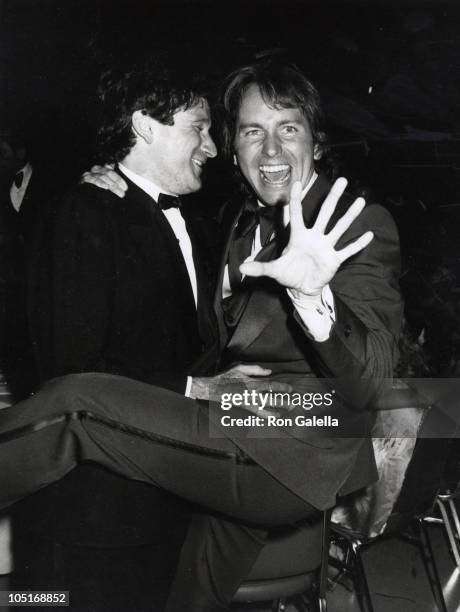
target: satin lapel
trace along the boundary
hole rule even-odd
[[[225,268],[227,264],[230,247],[234,232],[238,224],[238,221],[243,211],[243,207],[241,207],[236,214],[235,214],[228,233],[227,238],[224,244],[221,261],[219,268],[219,272],[217,280],[215,296],[214,297],[214,306],[217,313],[221,309],[222,291]]]
[[[268,294],[263,289],[253,288],[248,288],[246,302],[246,307],[240,318],[233,335],[228,343],[227,348],[233,352],[238,352],[243,350],[251,344],[263,331],[269,324],[279,308],[279,300],[277,294]]]
[[[310,227],[316,219],[320,206],[329,192],[331,187],[331,184],[327,178],[320,174],[308,192],[302,202],[303,214],[304,221],[307,227]]]
[[[279,308],[280,304],[277,292],[268,293],[260,283],[246,278],[243,282],[243,287],[246,283],[247,290],[244,295],[246,306],[235,329],[234,333],[227,347],[235,352],[245,349],[259,336],[270,323]],[[320,206],[330,189],[330,184],[327,179],[319,175],[312,187],[306,195],[302,203],[304,221],[308,226],[316,217]],[[257,254],[255,261],[271,261],[278,256],[278,245],[276,240],[272,240]]]
[[[234,216],[224,245],[216,283],[216,288],[213,303],[214,311],[216,315],[219,329],[220,341],[222,347],[224,347],[227,341],[228,335],[227,329],[222,308],[222,297],[224,274],[228,259],[229,251],[234,232],[237,226],[238,222],[243,210],[243,206],[241,206]]]
[[[140,248],[146,258],[152,265],[152,273],[160,265],[168,265],[173,271],[175,290],[181,302],[185,303],[188,310],[196,310],[192,289],[186,266],[176,237],[168,221],[152,198],[125,176],[124,180],[128,183],[128,191],[125,197],[125,217],[129,226],[127,229],[137,241]],[[161,261],[151,261],[159,249],[160,244],[152,245],[153,240],[161,240]]]
[[[183,215],[192,245],[192,251],[197,281],[198,295],[198,302],[197,307],[200,336],[207,349],[217,341],[217,335],[213,310],[209,294],[208,284],[204,267],[201,262],[203,261],[199,242],[196,235],[190,215],[186,210],[184,205],[183,211]]]
[[[234,333],[228,344],[228,348],[237,351],[248,346],[256,339],[269,323],[276,311],[279,305],[277,295],[270,294],[262,288],[260,291],[261,282],[256,279],[245,277],[241,285],[242,292],[240,297],[242,312],[240,319],[235,328]],[[276,241],[272,240],[259,252],[255,259],[257,261],[270,261],[276,257],[278,250]]]

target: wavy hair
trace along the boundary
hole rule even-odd
[[[272,108],[299,108],[307,119],[312,135],[314,144],[322,154],[325,150],[326,136],[324,129],[324,117],[318,92],[315,87],[294,64],[275,58],[265,58],[233,71],[224,82],[221,97],[222,131],[222,151],[228,157],[232,156],[239,110],[244,94],[251,85],[257,85],[265,103]]]
[[[189,109],[206,95],[204,84],[186,64],[173,62],[163,54],[155,57],[148,57],[127,68],[119,67],[111,69],[101,75],[98,91],[100,105],[100,118],[97,134],[97,154],[100,160],[106,162],[119,162],[130,152],[136,141],[132,128],[132,116],[135,111],[140,111],[166,125],[174,125],[174,115],[177,111]]]

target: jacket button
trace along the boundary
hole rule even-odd
[[[351,326],[347,324],[344,328],[344,333],[345,337],[349,337],[351,334],[352,329]]]

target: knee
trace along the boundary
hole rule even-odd
[[[71,374],[47,381],[40,390],[38,395],[48,404],[48,407],[52,406],[58,413],[66,412],[83,411],[92,398],[98,393],[94,386],[97,381],[98,374],[85,374]]]

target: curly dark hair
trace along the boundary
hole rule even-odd
[[[166,55],[158,54],[154,57],[146,57],[127,68],[120,66],[109,70],[101,75],[98,91],[100,106],[100,120],[97,132],[97,157],[104,162],[112,162],[121,161],[129,152],[135,143],[135,136],[132,130],[132,114],[137,110],[166,125],[174,125],[174,114],[180,110],[187,110],[207,95],[203,80],[191,70],[187,63],[174,61]]]
[[[324,118],[319,95],[315,87],[298,68],[295,64],[276,58],[271,57],[258,60],[251,64],[233,71],[224,82],[221,98],[222,128],[222,146],[223,152],[228,158],[232,155],[239,109],[244,94],[248,87],[254,84],[258,86],[262,97],[266,104],[274,108],[299,108],[307,119],[313,136],[313,144],[317,146],[322,155],[325,148],[326,136],[324,129]]]

